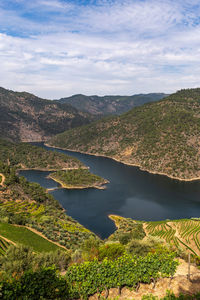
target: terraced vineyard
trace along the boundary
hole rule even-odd
[[[168,243],[172,245],[176,248],[180,247],[191,252],[196,255],[200,256],[200,219],[183,219],[181,220],[165,221],[147,222],[143,224],[146,233],[153,236],[157,236],[163,239]]]
[[[4,239],[5,238],[0,237],[0,255],[4,255],[4,254],[10,245],[10,243]]]
[[[200,256],[200,219],[195,218],[191,219],[170,220],[160,221],[156,221],[148,222],[138,221],[128,218],[124,218],[120,216],[110,215],[109,217],[114,221],[117,228],[117,230],[111,235],[109,239],[117,239],[119,234],[124,233],[131,233],[133,238],[134,232],[138,239],[145,232],[146,235],[156,236],[164,240],[174,248],[177,249],[181,248],[190,252],[197,256]]]
[[[44,207],[41,203],[41,205],[33,201],[34,202],[26,201],[20,201],[16,202],[16,201],[9,200],[9,201],[0,203],[0,207],[3,209],[5,209],[9,212],[14,213],[21,213],[25,215],[32,215],[36,217],[37,216],[39,217],[44,211]]]
[[[93,236],[95,235],[74,220],[69,216],[67,216],[64,210],[56,210],[52,207],[32,200],[26,199],[12,199],[9,194],[5,193],[1,195],[4,196],[4,200],[0,200],[0,211],[3,216],[9,216],[10,223],[16,224],[25,225],[32,228],[38,232],[42,234],[50,240],[58,243],[66,248],[77,247],[78,244],[82,242],[82,239],[87,238],[92,235]],[[8,217],[5,217],[5,222],[7,222]],[[4,235],[0,231],[0,235]]]

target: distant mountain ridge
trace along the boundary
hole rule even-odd
[[[0,137],[9,139],[15,141],[42,141],[47,139],[54,135],[77,126],[80,126],[88,123],[94,118],[90,115],[80,111],[68,104],[63,104],[50,100],[43,99],[26,92],[16,92],[2,88],[0,88]]]
[[[90,96],[79,94],[57,100],[60,103],[66,103],[70,104],[74,107],[82,111],[96,115],[107,115],[112,114],[117,115],[126,112],[134,107],[142,105],[149,102],[158,101],[168,96],[168,94],[160,93],[150,93],[148,94],[138,94],[130,96],[115,96],[109,95],[100,97],[96,95]]]
[[[53,146],[100,155],[108,156],[127,164],[138,166],[142,169],[153,173],[166,175],[170,177],[182,180],[189,180],[200,179],[200,88],[195,89],[185,89],[173,94],[162,100],[134,108],[128,112],[119,116],[105,118],[97,122],[65,132],[54,137],[47,143]]]

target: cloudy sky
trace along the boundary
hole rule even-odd
[[[45,98],[58,98],[78,93],[103,95],[108,94],[118,94],[129,95],[138,93],[157,92],[165,92],[170,93],[182,88],[200,87],[200,0],[194,0],[72,0],[0,0],[0,86],[13,90],[28,91]]]

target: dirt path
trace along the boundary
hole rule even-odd
[[[2,177],[2,181],[1,179],[0,185],[4,186],[3,185],[5,180],[5,177],[1,172],[0,175]]]
[[[16,245],[17,244],[12,241],[8,239],[1,235],[0,234],[0,238],[1,238],[8,242],[9,243],[10,243],[16,246]]]

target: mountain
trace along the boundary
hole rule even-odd
[[[141,94],[130,96],[106,96],[100,97],[95,95],[93,96],[87,96],[80,94],[74,95],[70,97],[66,98],[61,98],[60,100],[56,100],[60,103],[66,103],[70,104],[74,107],[82,111],[96,115],[122,114],[122,113],[126,112],[132,108],[138,106],[142,105],[149,102],[157,101],[169,95],[162,93],[151,93],[149,94]]]
[[[150,103],[134,108],[128,112],[120,116],[114,117],[108,117],[94,123],[62,133],[53,138],[48,142],[50,145],[98,155],[104,155],[120,161],[127,164],[138,166],[142,169],[154,173],[163,174],[173,178],[185,180],[192,180],[200,177],[200,88],[195,89],[187,89],[179,91],[158,102]]]
[[[38,141],[45,140],[56,134],[77,126],[89,123],[92,117],[85,113],[79,111],[69,104],[63,104],[53,101],[40,98],[32,94],[25,92],[16,92],[2,88],[0,88],[0,137],[9,139],[15,141]]]

